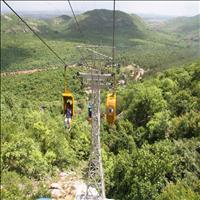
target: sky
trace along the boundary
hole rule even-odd
[[[130,13],[141,14],[152,14],[156,15],[177,16],[192,16],[200,14],[200,1],[116,1],[116,9]],[[67,11],[71,11],[67,1],[32,1],[26,0],[28,1],[7,1],[16,11],[21,12],[26,12],[35,11],[40,12],[44,11],[49,12],[55,12],[63,15]],[[111,9],[112,11],[113,5],[113,1],[70,1],[72,5],[75,12],[102,8],[107,9]],[[4,12],[10,11],[9,10],[6,5],[1,1],[1,11]]]

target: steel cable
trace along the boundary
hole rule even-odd
[[[2,0],[15,15],[28,27],[41,42],[55,55],[59,60],[62,64],[66,65],[65,61],[48,45],[36,32],[32,29],[22,17],[18,15],[16,11],[4,0]]]

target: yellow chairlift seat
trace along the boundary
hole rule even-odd
[[[109,124],[113,124],[115,122],[116,118],[116,94],[114,93],[110,93],[107,95],[106,104],[106,117],[107,121]]]
[[[74,114],[74,97],[72,93],[70,91],[66,90],[62,95],[63,96],[64,104],[64,115],[65,115],[67,107],[67,103],[69,102],[72,108],[71,112],[72,110],[72,118]]]

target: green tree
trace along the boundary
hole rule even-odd
[[[185,114],[185,115],[178,117],[174,118],[171,120],[170,131],[170,135],[175,138],[177,139],[180,138],[186,138],[199,137],[200,135],[200,125],[199,120],[200,122],[200,117],[199,112],[190,111],[190,112]]]
[[[173,183],[169,183],[162,191],[162,192],[156,200],[178,200],[182,199],[187,200],[196,200],[200,199],[200,195],[199,195],[192,190],[191,189],[188,185],[181,181],[179,181],[175,184]]]
[[[164,139],[169,136],[170,118],[170,112],[164,111],[165,112],[161,112],[155,113],[155,114],[152,118],[147,124],[146,127],[147,127],[148,141],[151,142],[155,142],[157,140]]]
[[[166,109],[166,102],[163,97],[161,89],[160,89],[155,86],[145,86],[141,84],[137,84],[129,91],[128,95],[124,99],[128,106],[127,113],[127,118],[138,126],[145,126],[148,122],[153,116],[156,112],[160,112]]]
[[[39,146],[30,138],[25,135],[27,134],[19,133],[15,133],[15,135],[13,134],[10,142],[4,142],[2,145],[2,152],[1,156],[2,156],[3,165],[2,166],[3,170],[13,170],[21,174],[28,176],[32,176],[38,178],[42,177],[46,174],[48,170],[48,166],[46,161],[43,157],[39,149]]]
[[[179,91],[175,96],[174,94],[173,101],[171,103],[171,108],[172,106],[171,110],[178,116],[179,116],[186,113],[187,112],[191,110],[195,110],[197,107],[197,98],[192,96],[191,96],[190,92],[186,90],[181,90],[183,91]]]

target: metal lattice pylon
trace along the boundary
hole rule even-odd
[[[112,76],[111,74],[100,74],[100,72],[98,73],[79,73],[80,76],[88,81],[92,91],[93,106],[92,115],[92,124],[91,139],[92,137],[91,144],[91,149],[89,161],[88,175],[87,186],[87,191],[86,195],[84,199],[99,200],[103,200],[106,198],[105,196],[104,175],[102,163],[101,149],[100,134],[100,89],[106,85],[106,80]]]

